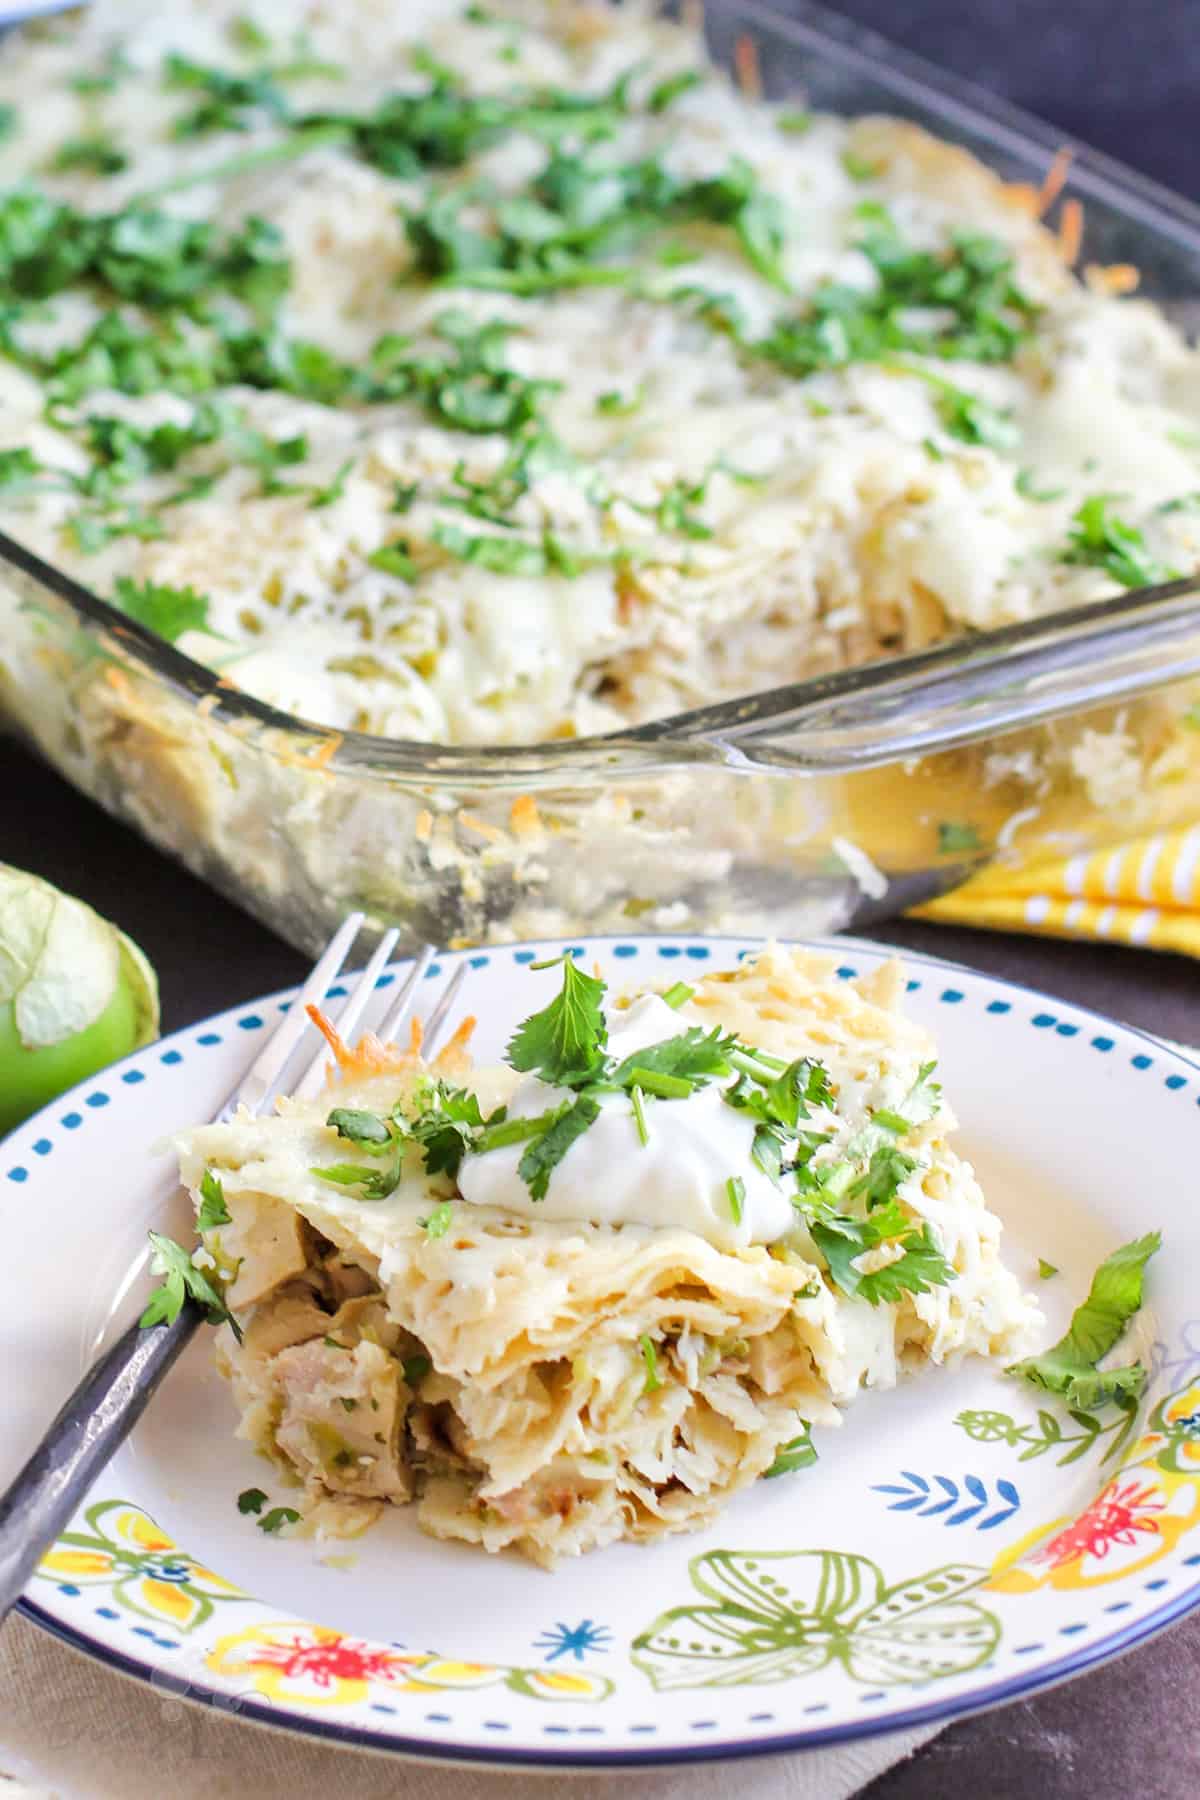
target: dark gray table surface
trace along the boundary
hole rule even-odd
[[[1200,190],[1194,105],[1200,66],[1200,4],[1195,0],[1163,0],[1118,8],[1104,0],[906,0],[843,0],[841,10],[1188,192]],[[1191,1724],[1200,1703],[1200,1621],[1198,1617],[1103,1669],[1027,1702],[956,1724],[868,1790],[869,1800],[1027,1800],[1123,1800],[1134,1792],[1148,1800],[1193,1800],[1200,1791],[1200,1745]],[[10,742],[0,740],[0,858],[37,871],[114,917],[140,942],[160,970],[167,1030],[299,978],[303,960],[271,934],[103,816]],[[899,923],[874,934],[888,943],[931,951],[1068,998],[1170,1037],[1200,1041],[1200,965],[1141,952]]]

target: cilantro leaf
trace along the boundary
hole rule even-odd
[[[368,1110],[351,1108],[334,1108],[328,1116],[325,1124],[336,1131],[340,1137],[373,1154],[382,1152],[394,1143],[394,1135],[386,1120],[379,1115]]]
[[[337,1186],[360,1187],[358,1198],[364,1201],[377,1201],[387,1198],[399,1184],[403,1170],[403,1142],[399,1142],[394,1158],[386,1164],[372,1168],[366,1165],[342,1164],[311,1168],[309,1172],[315,1178]]]
[[[220,1294],[203,1271],[194,1266],[191,1253],[167,1236],[151,1231],[148,1236],[152,1248],[151,1271],[163,1277],[162,1284],[151,1293],[138,1323],[143,1329],[159,1323],[173,1323],[178,1319],[186,1298],[190,1296],[205,1308],[210,1322],[229,1322],[240,1339],[240,1332],[236,1322],[228,1311]]]
[[[808,1202],[800,1201],[801,1209],[809,1213],[808,1229],[826,1263],[832,1280],[845,1294],[862,1298],[874,1305],[898,1300],[905,1292],[921,1293],[955,1279],[955,1272],[941,1253],[927,1221],[918,1226],[893,1197],[860,1220],[819,1205],[812,1212]],[[904,1252],[900,1258],[880,1269],[865,1274],[854,1266],[857,1257],[885,1242],[896,1242]]]
[[[600,1111],[599,1103],[587,1094],[581,1094],[570,1107],[560,1113],[541,1136],[531,1141],[523,1153],[518,1166],[518,1174],[527,1183],[532,1200],[544,1200],[552,1171],[567,1153],[571,1146],[594,1122]]]
[[[365,558],[368,565],[386,574],[392,575],[411,583],[417,576],[417,566],[407,549],[405,542],[384,544]]]
[[[255,122],[254,113],[269,119],[285,119],[289,111],[286,98],[269,72],[237,73],[202,64],[178,53],[170,53],[165,61],[164,86],[202,96],[196,104],[176,118],[171,133],[175,138],[190,138],[215,132],[248,131]]]
[[[941,821],[938,827],[938,854],[969,853],[981,850],[983,846],[978,832],[974,826],[969,823],[961,823],[953,821]]]
[[[649,112],[656,114],[667,110],[675,99],[699,85],[703,85],[704,76],[696,69],[684,69],[658,82],[648,95],[647,104]]]
[[[286,1506],[274,1507],[257,1521],[258,1528],[268,1534],[277,1534],[283,1526],[296,1523],[301,1516],[296,1509]]]
[[[1044,1258],[1038,1257],[1038,1275],[1040,1280],[1048,1280],[1058,1275],[1060,1271],[1057,1267]]]
[[[1072,516],[1068,547],[1061,555],[1062,562],[1101,568],[1124,587],[1135,587],[1163,582],[1173,578],[1175,572],[1151,557],[1141,531],[1125,522],[1111,510],[1112,495],[1097,494],[1086,499]]]
[[[813,1466],[818,1460],[817,1452],[812,1443],[810,1427],[805,1423],[803,1432],[779,1448],[771,1465],[764,1473],[765,1480]]]
[[[474,1134],[485,1125],[476,1095],[469,1090],[452,1088],[444,1082],[438,1082],[431,1092],[424,1110],[409,1126],[410,1133],[422,1147],[426,1172],[431,1175],[443,1173],[456,1177],[464,1153],[473,1146]]]
[[[354,457],[348,457],[341,463],[330,482],[324,486],[311,490],[309,504],[313,509],[321,509],[330,506],[343,497],[346,481],[354,465]]]
[[[702,1027],[694,1026],[677,1035],[633,1052],[612,1070],[606,1079],[622,1087],[628,1086],[636,1069],[639,1078],[650,1072],[688,1083],[687,1091],[731,1072],[728,1053],[736,1043],[736,1037],[715,1027],[706,1033]],[[639,1080],[640,1085],[654,1091],[646,1081]]]
[[[790,1129],[795,1129],[800,1119],[809,1117],[811,1107],[832,1108],[834,1101],[827,1071],[823,1065],[813,1059],[804,1057],[795,1060],[773,1081],[764,1087],[764,1097],[768,1116]]]
[[[256,1487],[251,1487],[241,1492],[237,1498],[237,1507],[240,1514],[260,1514],[267,1501],[268,1497],[265,1491]]]
[[[937,1066],[936,1061],[929,1061],[919,1067],[916,1079],[897,1110],[906,1122],[908,1128],[912,1129],[932,1119],[940,1109],[942,1089],[939,1083],[932,1079]]]
[[[123,575],[116,580],[114,604],[129,617],[173,644],[187,631],[208,629],[209,599],[189,587],[180,588],[148,581],[139,583]]]
[[[112,137],[100,131],[65,141],[61,144],[48,165],[53,172],[86,171],[104,176],[120,173],[128,166],[129,158],[118,146]]]
[[[506,1054],[510,1066],[520,1072],[535,1072],[543,1082],[576,1088],[595,1078],[602,1068],[607,1040],[607,1028],[601,1004],[607,987],[604,981],[587,975],[569,955],[563,959],[563,986],[558,996],[546,1008],[525,1020],[511,1039]]]
[[[878,284],[869,290],[831,281],[818,288],[798,317],[778,319],[768,336],[749,347],[798,376],[855,362],[882,362],[901,350],[950,359],[1009,362],[1037,319],[1038,307],[1015,283],[1013,259],[1000,241],[975,232],[957,231],[945,252],[910,249],[888,218],[876,221],[857,246],[874,266]],[[912,314],[928,312],[943,323],[913,325]]]
[[[1000,453],[1010,452],[1018,447],[1021,441],[1020,429],[1009,413],[999,409],[983,398],[945,382],[938,397],[938,410],[946,430],[952,435],[969,444],[990,448]]]
[[[912,1158],[890,1143],[878,1147],[873,1151],[866,1171],[850,1184],[846,1192],[847,1198],[863,1198],[869,1211],[886,1205],[895,1198],[900,1184],[917,1169],[917,1164]]]
[[[936,1286],[946,1285],[955,1278],[955,1271],[945,1258],[933,1237],[931,1226],[927,1221],[917,1233],[910,1233],[899,1239],[904,1253],[897,1261],[860,1277],[857,1293],[873,1305],[896,1301],[906,1293],[923,1293]]]
[[[1029,467],[1021,467],[1014,476],[1014,487],[1016,492],[1028,500],[1041,503],[1047,503],[1060,498],[1066,493],[1066,489],[1039,487],[1034,473]]]
[[[1143,1387],[1146,1373],[1140,1361],[1108,1371],[1096,1367],[1119,1340],[1127,1324],[1142,1304],[1145,1265],[1161,1246],[1161,1234],[1154,1231],[1119,1248],[1101,1263],[1093,1276],[1088,1298],[1075,1310],[1066,1334],[1052,1347],[1009,1366],[1007,1372],[1065,1397],[1069,1406],[1085,1410],[1110,1400],[1136,1397]]]
[[[38,485],[39,478],[47,472],[27,447],[21,446],[0,451],[0,493],[12,495],[28,491]]]
[[[201,1205],[197,1217],[197,1228],[201,1233],[232,1222],[225,1198],[221,1179],[210,1169],[206,1168],[200,1184]]]

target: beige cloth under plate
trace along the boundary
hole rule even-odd
[[[734,1786],[742,1800],[845,1800],[934,1734],[935,1728],[863,1739],[844,1746],[741,1763],[693,1763],[682,1767],[577,1775],[438,1766],[327,1745],[310,1738],[246,1723],[155,1691],[65,1647],[19,1616],[0,1629],[0,1800],[207,1800],[421,1800],[522,1800],[526,1794],[575,1800],[616,1800],[619,1782],[643,1800],[726,1800]]]

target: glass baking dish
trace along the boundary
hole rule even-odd
[[[988,860],[1063,856],[1200,820],[1200,578],[1183,580],[907,656],[688,712],[614,735],[515,748],[459,748],[335,732],[276,711],[244,695],[0,533],[0,714],[73,783],[306,951],[352,906],[418,940],[453,946],[590,932],[818,933],[864,923],[949,890]],[[796,4],[787,20],[761,6],[711,3],[706,24],[715,54],[730,64],[740,37],[754,39],[768,97],[801,96],[813,109],[902,115],[971,150],[1009,179],[1039,185],[1062,139],[1055,132],[814,5]],[[1084,258],[1137,265],[1145,291],[1185,328],[1200,315],[1200,209],[1085,149],[1073,161],[1070,190],[1085,204]]]

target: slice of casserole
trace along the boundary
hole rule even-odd
[[[367,1040],[353,1055],[338,1043],[339,1072],[315,1104],[280,1103],[277,1116],[199,1127],[177,1140],[183,1177],[202,1208],[202,1237],[243,1337],[223,1326],[218,1349],[242,1414],[239,1431],[304,1487],[303,1511],[317,1530],[359,1530],[387,1502],[415,1501],[425,1530],[497,1550],[513,1545],[543,1564],[612,1541],[698,1527],[759,1476],[806,1460],[809,1428],[831,1426],[862,1386],[885,1388],[926,1362],[1018,1354],[1040,1314],[999,1259],[1000,1224],[947,1138],[955,1122],[939,1091],[929,1036],[896,1010],[903,983],[897,964],[853,982],[810,953],[773,948],[735,970],[622,1003],[568,959],[557,998],[517,1029],[502,1067],[472,1070],[460,1040],[432,1065]]]

